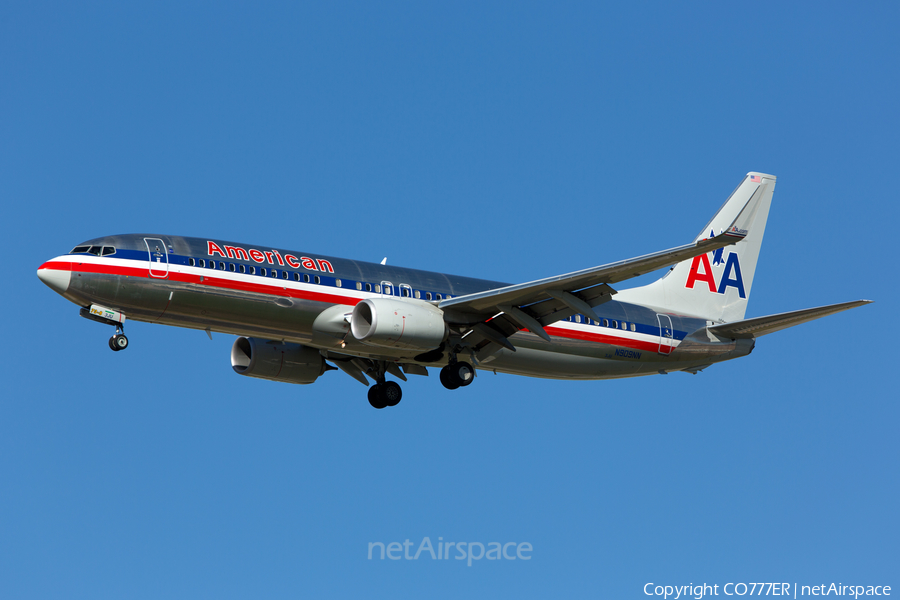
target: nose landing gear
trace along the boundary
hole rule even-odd
[[[117,311],[96,305],[91,305],[90,309],[81,307],[80,314],[84,318],[109,325],[115,326],[115,333],[109,340],[109,346],[111,350],[118,351],[126,349],[129,343],[127,338],[124,333],[124,325],[125,315]]]

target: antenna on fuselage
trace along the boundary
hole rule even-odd
[[[386,263],[387,257],[384,257],[380,263],[382,265],[386,265]]]

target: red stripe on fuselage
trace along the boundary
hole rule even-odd
[[[566,329],[558,327],[549,326],[544,329],[550,335],[572,339],[576,339],[616,346],[625,347],[642,350],[656,352],[659,347],[659,342],[655,343],[608,335],[597,333]]]
[[[357,305],[362,299],[331,294],[286,288],[228,279],[206,275],[201,276],[170,271],[167,280],[230,289],[269,295],[308,300],[332,304]],[[573,330],[559,327],[549,326],[544,329],[552,336],[586,341],[653,352],[658,351],[660,344],[597,333]],[[41,265],[40,269],[67,270],[75,272],[94,273],[135,277],[149,278],[149,268],[137,268],[77,262],[50,261]]]

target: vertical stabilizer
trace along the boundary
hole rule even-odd
[[[757,212],[746,237],[737,244],[675,264],[661,279],[648,285],[619,292],[615,300],[648,306],[660,311],[694,316],[717,322],[728,322],[744,319],[776,180],[775,176],[754,172],[747,175],[712,219],[702,230],[695,241],[718,235],[731,224],[751,198],[759,201]]]

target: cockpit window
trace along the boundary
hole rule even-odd
[[[102,246],[91,246],[88,252],[93,255],[100,256],[102,250]]]
[[[85,253],[89,251],[90,247],[91,246],[85,245],[81,246],[76,246],[70,253],[72,254]]]
[[[107,246],[103,246],[101,254],[103,256],[114,254],[116,251],[115,247]]]

